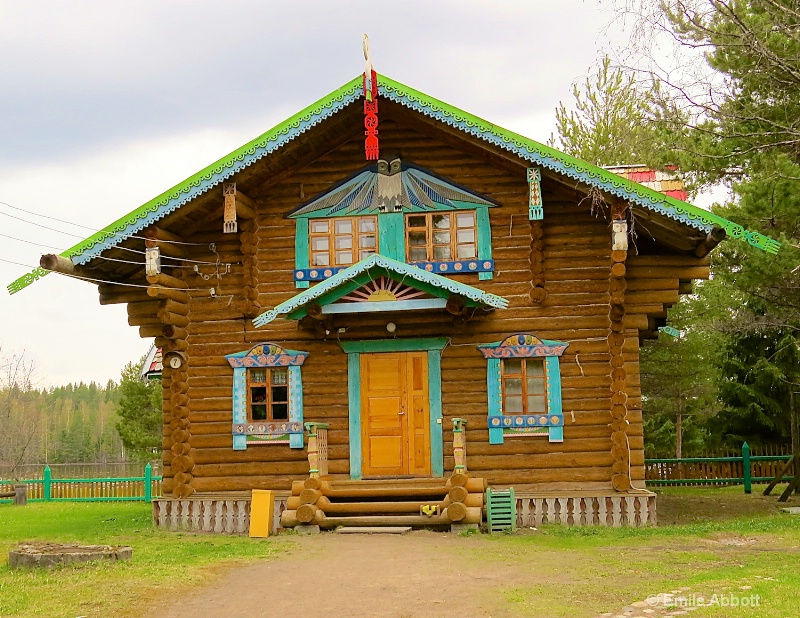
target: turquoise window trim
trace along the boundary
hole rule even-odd
[[[488,402],[489,406],[488,413],[489,417],[502,417],[502,392],[500,363],[500,359],[490,358],[487,363],[487,384]],[[503,444],[504,439],[502,427],[489,427],[489,440],[490,444]]]
[[[405,220],[404,213],[400,212],[384,213],[378,215],[379,248],[378,252],[382,255],[392,258],[401,262],[405,262],[405,233],[404,228]]]
[[[536,359],[541,358],[545,363],[545,382],[547,394],[547,414],[542,416],[557,417],[558,424],[548,422],[548,431],[549,441],[554,443],[563,442],[563,411],[560,369],[560,356],[568,344],[556,341],[540,340],[538,345],[512,345],[516,335],[503,342],[478,346],[487,360],[487,385],[489,428],[489,444],[504,444],[504,431],[502,426],[493,426],[491,422],[492,417],[503,417],[502,397],[501,364],[504,358]]]
[[[246,368],[242,367],[238,367],[234,369],[232,398],[233,412],[233,423],[247,423],[246,404]],[[233,450],[246,450],[247,446],[245,435],[233,435]]]
[[[295,261],[295,266],[296,270],[305,269],[309,268],[309,227],[307,218],[298,218],[296,221]],[[308,288],[311,284],[307,281],[295,281],[296,288]]]
[[[478,260],[492,260],[491,229],[488,207],[478,207],[476,210],[476,223],[478,238],[477,237],[478,247]],[[479,275],[479,280],[489,280],[493,278],[493,272],[481,272]]]
[[[302,429],[304,417],[302,387],[302,365],[309,353],[284,349],[272,344],[258,344],[247,351],[226,355],[226,359],[233,368],[232,399],[232,420],[234,425],[248,424],[247,411],[247,368],[286,368],[288,372],[289,404],[289,422],[299,424]],[[304,433],[289,433],[289,447],[295,449],[304,449]],[[248,434],[233,434],[233,450],[246,450],[248,443]],[[270,444],[269,440],[255,441],[249,443]],[[258,352],[270,352],[266,354]]]
[[[441,385],[441,351],[448,342],[448,338],[431,338],[429,339],[399,339],[374,341],[340,342],[341,347],[348,355],[348,368],[349,444],[350,478],[356,480],[361,479],[363,470],[361,428],[361,408],[360,389],[361,385],[360,362],[360,354],[368,353],[418,351],[427,351],[428,365],[429,416],[431,472],[433,476],[440,477],[444,475],[443,454],[443,435]]]
[[[290,422],[303,423],[303,402],[302,387],[301,366],[290,366],[288,369],[289,393],[289,418]],[[290,434],[289,442],[290,448],[301,449],[304,447],[304,432],[297,434]]]

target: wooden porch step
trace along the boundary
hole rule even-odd
[[[409,526],[386,526],[364,527],[354,527],[342,527],[337,529],[335,533],[342,534],[405,534],[413,529]]]
[[[326,490],[323,494],[333,501],[337,500],[379,498],[403,498],[420,499],[435,498],[441,500],[447,495],[449,488],[442,484],[437,485],[419,486],[408,485],[404,486],[385,486],[377,485],[364,487],[360,486],[341,487],[332,485],[330,490]]]
[[[329,483],[335,488],[360,487],[370,487],[374,486],[379,487],[436,486],[444,486],[448,479],[437,477],[417,477],[413,478],[391,478],[369,479],[335,479],[331,478],[322,480]]]
[[[334,502],[327,499],[327,497],[322,497],[317,504],[328,515],[336,515],[359,514],[363,515],[374,514],[398,514],[407,513],[419,514],[422,507],[433,504],[438,506],[442,500],[424,501],[426,500],[390,501],[362,502]]]
[[[329,529],[341,527],[392,527],[399,526],[422,527],[438,525],[445,526],[449,526],[451,522],[445,515],[432,515],[431,517],[416,515],[383,515],[381,516],[358,516],[348,517],[338,516],[326,517],[320,526]]]

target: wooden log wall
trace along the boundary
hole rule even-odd
[[[679,287],[692,278],[708,276],[707,262],[698,258],[612,255],[608,220],[593,216],[576,191],[545,176],[542,185],[546,219],[533,223],[528,220],[525,167],[474,148],[459,149],[436,132],[408,121],[409,112],[388,103],[382,121],[382,151],[392,152],[500,202],[490,212],[496,273],[492,281],[479,281],[476,274],[458,279],[509,299],[509,308],[459,321],[444,312],[326,316],[326,322],[278,320],[259,330],[251,325],[252,314],[275,306],[297,293],[293,280],[295,242],[293,221],[285,215],[303,201],[323,191],[364,165],[362,139],[356,136],[300,169],[254,186],[238,185],[250,197],[257,217],[242,224],[240,235],[222,233],[222,199],[217,217],[185,239],[215,245],[213,252],[206,245],[190,247],[190,258],[229,264],[229,269],[202,265],[198,273],[185,268],[180,283],[189,289],[186,313],[160,306],[161,317],[177,322],[172,314],[188,316],[185,332],[184,342],[189,361],[184,372],[164,372],[165,397],[164,468],[165,490],[177,495],[255,489],[290,489],[292,482],[309,475],[305,451],[282,445],[249,446],[245,451],[232,451],[232,370],[223,357],[265,341],[310,352],[302,370],[305,421],[329,422],[329,471],[337,478],[349,476],[347,358],[336,341],[387,338],[386,322],[396,323],[396,337],[450,337],[442,356],[442,389],[445,471],[453,470],[451,417],[467,418],[468,469],[493,484],[542,489],[580,488],[610,490],[612,482],[644,487],[644,458],[638,364],[639,334],[653,328],[652,320],[678,299]],[[497,446],[488,444],[486,363],[475,345],[499,340],[519,331],[570,343],[561,359],[564,443],[549,443],[547,437],[514,437]],[[184,298],[176,281],[162,280],[166,298],[180,303]],[[203,290],[214,286],[215,297]]]

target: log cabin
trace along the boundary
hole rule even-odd
[[[776,254],[779,243],[668,194],[636,181],[636,169],[605,170],[504,129],[380,74],[363,74],[60,255],[43,255],[40,268],[9,285],[12,294],[52,271],[97,282],[100,304],[126,303],[129,323],[163,350],[163,496],[153,503],[157,525],[238,533],[247,529],[251,490],[274,490],[284,526],[388,525],[445,526],[478,525],[486,516],[486,488],[512,499],[518,524],[641,525],[655,522],[655,495],[645,490],[639,348],[666,323],[667,309],[709,273],[709,253],[726,235]]]

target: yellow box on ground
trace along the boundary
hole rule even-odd
[[[274,505],[274,492],[271,490],[252,490],[251,503],[249,535],[252,538],[264,538],[269,536],[273,527]]]

